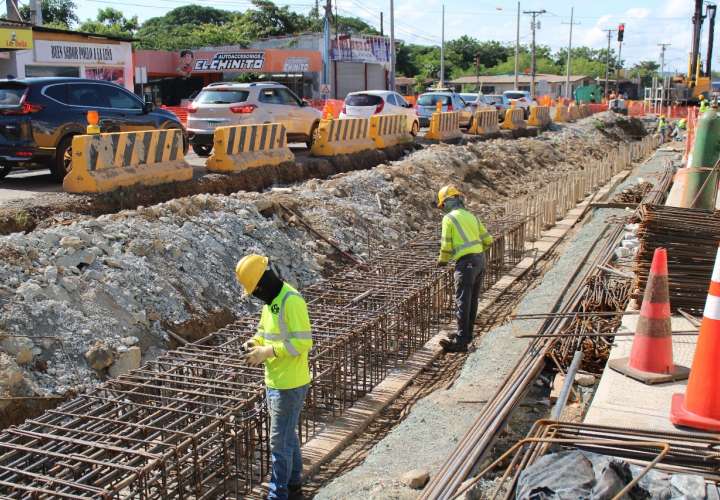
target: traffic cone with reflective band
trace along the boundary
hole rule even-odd
[[[632,378],[647,384],[654,384],[684,379],[688,377],[689,370],[685,367],[674,365],[673,358],[668,279],[667,253],[665,248],[657,248],[654,253],[649,275],[644,294],[640,314],[633,341],[630,357],[612,360],[608,363],[611,368]]]
[[[716,432],[720,431],[720,248],[717,254],[693,361],[690,376],[685,394],[673,394],[670,417],[672,424]]]

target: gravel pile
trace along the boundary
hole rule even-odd
[[[396,246],[422,228],[435,227],[440,216],[433,202],[438,187],[452,181],[464,189],[472,207],[488,218],[494,207],[509,197],[521,196],[571,170],[583,168],[589,158],[601,158],[608,149],[617,147],[617,137],[629,140],[638,126],[609,113],[568,126],[534,139],[498,140],[459,146],[434,145],[392,164],[260,193],[238,193],[231,195],[198,195],[94,218],[77,218],[74,222],[0,237],[0,396],[29,396],[81,392],[107,377],[127,370],[175,345],[177,336],[193,341],[258,307],[242,299],[232,271],[238,258],[249,252],[269,254],[285,278],[301,288],[327,274],[344,262],[332,246],[313,236],[296,218],[277,206],[286,206],[344,249],[368,258],[369,250]]]

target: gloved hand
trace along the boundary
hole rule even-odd
[[[445,267],[447,264],[447,262],[437,261],[437,267]]]
[[[242,345],[242,350],[244,353],[248,353],[252,348],[256,346],[255,342],[252,340],[251,340],[244,342]]]
[[[258,366],[262,364],[267,359],[275,356],[275,354],[272,346],[253,346],[249,352],[246,356],[246,360],[250,366]]]

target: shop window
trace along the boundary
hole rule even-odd
[[[107,81],[115,83],[119,85],[124,85],[124,72],[123,68],[103,67],[85,67],[85,78],[89,79]]]
[[[63,66],[49,66],[27,65],[25,68],[25,73],[26,77],[79,77],[80,74],[79,67]]]

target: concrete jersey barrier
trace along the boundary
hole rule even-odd
[[[408,143],[413,141],[413,137],[408,130],[408,121],[406,115],[375,115],[370,118],[370,136],[374,143],[376,148],[381,149],[400,144]]]
[[[540,127],[544,127],[548,126],[551,122],[550,112],[550,108],[546,106],[532,106],[531,108],[530,115],[528,120],[528,124],[532,126]]]
[[[209,171],[225,173],[239,172],[246,169],[264,166],[274,166],[294,160],[294,156],[287,144],[287,136],[285,127],[278,123],[230,126],[219,127],[215,129],[213,151],[207,162],[207,167]]]
[[[183,147],[183,135],[180,129],[131,132],[107,133],[91,135],[79,135],[74,137],[72,143],[72,168],[63,180],[63,187],[66,192],[77,193],[100,193],[134,185],[155,185],[165,183],[192,180],[193,168],[184,160]]]
[[[493,108],[494,109],[483,109],[477,110],[475,114],[474,114],[472,126],[468,132],[475,135],[494,133],[499,131],[498,115],[497,110]]]
[[[321,120],[318,128],[316,132],[316,137],[311,150],[312,156],[335,156],[345,154],[357,153],[366,150],[375,149],[375,144],[369,135],[370,123],[369,119],[361,118],[347,118],[341,119]]]
[[[425,134],[425,138],[429,140],[442,141],[452,140],[462,137],[462,133],[460,129],[460,113],[456,111],[452,112],[436,112],[432,114],[431,118],[429,131]]]
[[[501,126],[502,129],[511,130],[526,128],[526,123],[524,119],[524,113],[522,108],[512,108],[507,110],[506,109],[505,118]]]

